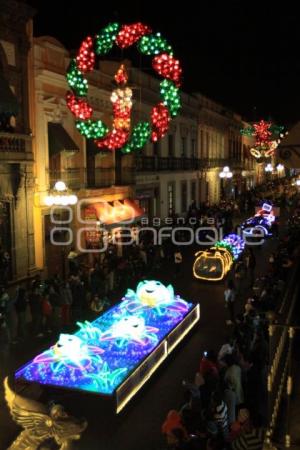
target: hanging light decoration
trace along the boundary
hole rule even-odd
[[[77,61],[73,59],[70,64],[69,67],[67,74],[67,80],[70,87],[76,95],[77,96],[81,97],[82,96],[86,96],[87,94],[88,87],[88,83],[86,79],[84,79],[83,75],[78,68],[76,62]]]
[[[120,28],[120,25],[117,23],[111,23],[106,26],[106,27],[102,29],[98,35],[96,35],[95,42],[95,51],[97,55],[104,55],[108,53],[112,48],[114,44],[117,35]]]
[[[89,36],[82,42],[76,58],[72,60],[67,73],[67,80],[71,91],[67,92],[66,99],[68,107],[76,119],[76,127],[82,135],[89,139],[93,139],[99,148],[113,150],[119,149],[126,153],[143,147],[148,140],[155,142],[167,133],[170,120],[177,115],[181,106],[179,87],[181,82],[182,70],[179,61],[174,58],[172,48],[164,38],[159,33],[153,34],[150,27],[140,22],[122,26],[117,23],[111,23],[106,26],[93,38]],[[164,78],[160,83],[160,93],[161,101],[151,109],[149,122],[138,122],[133,128],[131,119],[132,111],[132,91],[128,85],[128,76],[124,64],[120,67],[115,75],[114,79],[118,86],[112,93],[111,98],[113,117],[111,129],[103,121],[93,119],[93,109],[87,100],[88,84],[83,74],[92,71],[95,67],[95,55],[106,55],[113,47],[115,43],[119,48],[124,49],[136,44],[139,51],[143,54],[153,56],[152,65],[157,74]]]
[[[151,112],[151,119],[152,129],[151,138],[153,142],[155,142],[166,134],[168,129],[170,118],[169,112],[167,107],[162,103],[160,103],[154,107],[153,108]]]
[[[68,92],[66,96],[66,99],[67,105],[70,110],[77,119],[86,120],[86,119],[90,119],[93,113],[93,110],[91,106],[85,100],[80,98],[76,98],[74,94],[70,92]]]
[[[77,66],[80,71],[84,73],[92,71],[94,69],[95,59],[95,54],[93,48],[93,41],[92,37],[88,36],[82,43],[77,56],[76,59]]]
[[[254,147],[250,149],[251,155],[258,159],[269,158],[274,154],[275,150],[280,142],[279,136],[280,138],[283,134],[284,127],[275,125],[268,121],[261,120],[260,122],[255,123],[251,126],[241,130],[241,134],[247,136],[255,136],[255,143]]]
[[[160,75],[167,79],[169,79],[175,83],[178,88],[181,83],[181,79],[182,71],[179,60],[177,60],[171,55],[166,53],[162,53],[162,54],[155,56],[152,62],[153,69]]]
[[[135,43],[143,36],[146,34],[151,33],[152,30],[149,26],[145,25],[140,22],[128,25],[124,25],[119,32],[116,38],[116,44],[121,48],[126,48],[131,46]]]
[[[165,52],[172,54],[172,48],[167,42],[164,38],[162,38],[160,33],[156,33],[155,35],[151,34],[152,35],[147,35],[142,37],[138,44],[138,49],[139,47],[140,52],[146,55],[156,55]]]

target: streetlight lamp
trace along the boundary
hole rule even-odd
[[[227,180],[231,178],[232,178],[233,174],[228,166],[225,166],[221,172],[219,173],[219,177],[223,180],[225,181],[224,189],[225,191],[225,197],[227,197]],[[223,190],[223,185],[222,188]]]
[[[271,163],[268,163],[265,167],[265,172],[269,172],[269,173],[273,172],[273,167]]]
[[[72,194],[70,190],[66,186],[65,182],[61,181],[57,181],[54,186],[54,187],[50,192],[45,198],[45,205],[50,206],[65,206],[74,205],[77,203],[78,199],[76,195]]]
[[[233,174],[230,170],[231,169],[227,166],[225,166],[222,171],[222,172],[219,173],[219,176],[222,178],[229,179],[227,178],[232,178]]]

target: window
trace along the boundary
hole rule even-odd
[[[153,142],[153,156],[159,156],[160,150],[160,146],[159,142]]]
[[[181,184],[181,212],[183,213],[187,211],[187,183],[186,181],[182,181]]]
[[[206,138],[205,153],[206,157],[209,157],[210,155],[210,137],[208,132],[206,132]]]
[[[171,133],[169,136],[168,134],[168,155],[169,157],[174,156],[174,137]]]
[[[174,183],[169,183],[168,186],[168,211],[169,215],[172,215],[175,211],[174,199],[175,191],[174,193],[175,189]]]
[[[191,199],[192,203],[194,201],[196,201],[196,181],[192,180],[191,183]]]
[[[181,137],[181,157],[185,157],[187,156],[186,152],[187,154],[186,143],[186,137]]]
[[[202,129],[200,132],[200,156],[203,157],[204,157],[204,133]]]
[[[192,139],[191,140],[191,158],[196,158],[197,154],[196,156],[196,139],[194,138]]]

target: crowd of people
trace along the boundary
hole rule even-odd
[[[287,205],[293,213],[288,222],[288,232],[279,238],[275,250],[270,254],[267,269],[263,276],[255,277],[257,252],[248,247],[231,272],[224,294],[224,306],[229,314],[224,326],[228,328],[228,340],[218,349],[211,349],[203,354],[194,380],[183,382],[183,402],[177,410],[170,410],[162,426],[162,431],[167,447],[175,450],[204,449],[209,450],[231,448],[237,450],[246,449],[248,440],[252,442],[252,450],[261,448],[266,420],[266,390],[265,381],[269,355],[266,312],[276,309],[285,289],[289,274],[296,258],[300,239],[300,206],[297,195],[282,181],[249,191],[240,201],[222,202],[218,205],[202,204],[197,207],[195,203],[191,204],[186,219],[193,217],[199,219],[201,225],[212,225],[223,228],[225,233],[232,231],[236,220],[264,199],[269,199],[282,206]],[[151,234],[145,233],[139,243],[124,247],[121,257],[116,245],[110,245],[102,258],[95,258],[92,267],[83,263],[73,248],[68,255],[68,276],[65,281],[59,274],[44,280],[38,275],[27,285],[19,285],[13,294],[5,282],[0,288],[0,339],[7,344],[22,342],[25,336],[35,336],[37,339],[66,330],[72,330],[77,320],[92,320],[110,306],[118,291],[123,295],[125,288],[134,287],[141,278],[158,276],[165,263],[173,264],[175,277],[179,277],[184,259],[184,253],[167,238],[162,245],[154,245]]]
[[[168,412],[161,429],[167,448],[177,450],[213,450],[231,449],[236,450],[262,450],[267,420],[267,370],[269,362],[268,327],[268,312],[278,310],[282,301],[289,275],[299,256],[300,242],[300,203],[295,192],[290,192],[288,188],[286,192],[280,193],[293,211],[284,234],[279,237],[275,250],[269,256],[265,271],[262,275],[255,277],[256,257],[251,247],[247,248],[231,273],[224,294],[224,305],[228,312],[228,338],[219,349],[211,349],[202,355],[194,380],[188,382],[184,380],[182,402],[177,409],[173,409]],[[269,190],[269,199],[278,202],[278,186],[272,186],[273,192]],[[261,198],[265,198],[265,189]]]

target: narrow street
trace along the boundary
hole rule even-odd
[[[194,251],[189,247],[184,256],[183,272],[176,279],[170,269],[166,268],[165,272],[159,279],[166,284],[171,283],[175,286],[175,292],[180,294],[184,299],[201,303],[201,315],[199,323],[157,371],[141,390],[118,416],[111,412],[109,406],[96,396],[68,391],[60,391],[54,400],[63,404],[76,417],[85,417],[89,424],[80,441],[76,444],[78,449],[87,450],[140,450],[142,445],[145,450],[159,450],[164,447],[160,429],[168,410],[179,407],[183,398],[182,379],[192,380],[198,368],[203,352],[210,349],[219,350],[231,328],[225,324],[227,317],[223,299],[224,283],[211,284],[199,282],[193,278],[191,269],[193,260]],[[41,342],[29,339],[24,343],[12,347],[7,351],[2,350],[2,362],[0,372],[1,379],[5,374],[11,373],[43,349],[47,348],[52,342]],[[0,448],[4,450],[16,435],[17,429],[8,414],[3,397],[3,388],[1,385],[0,402]],[[262,274],[266,265],[266,257],[277,242],[273,239],[266,242],[262,248],[255,250],[257,258],[257,273]],[[45,397],[44,401],[52,399]],[[240,303],[238,310],[243,307]]]

